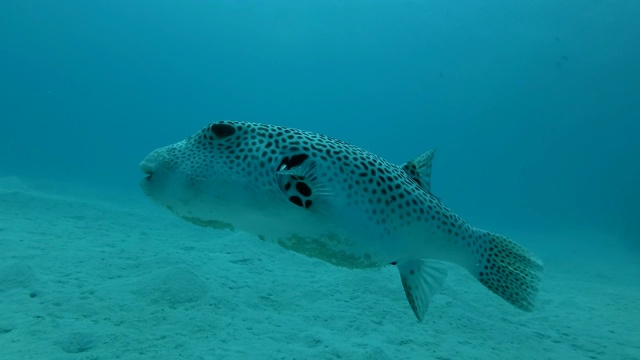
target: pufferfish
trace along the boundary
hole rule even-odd
[[[287,127],[236,121],[218,121],[180,142],[154,150],[139,164],[145,176],[140,185],[146,195],[178,216],[195,224],[212,228],[244,231],[289,250],[347,269],[366,269],[396,266],[410,307],[419,321],[424,320],[430,299],[439,291],[447,274],[446,262],[457,264],[465,269],[488,289],[519,309],[532,311],[542,274],[542,262],[533,253],[506,237],[473,227],[444,205],[431,191],[431,165],[434,153],[430,151],[399,166],[354,145],[323,135]]]

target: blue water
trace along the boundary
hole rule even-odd
[[[581,232],[610,234],[616,241],[614,248],[640,259],[640,20],[640,5],[634,0],[598,1],[399,0],[261,1],[66,0],[62,1],[3,0],[0,4],[0,176],[86,182],[138,194],[139,162],[150,150],[181,140],[214,120],[227,119],[272,123],[319,132],[353,143],[400,164],[431,148],[437,149],[433,175],[433,192],[471,223],[500,231],[527,233]],[[526,240],[527,246],[543,254],[564,252],[595,257],[609,245],[575,238],[561,242],[544,239]]]

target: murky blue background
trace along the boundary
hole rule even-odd
[[[5,0],[0,3],[0,175],[81,181],[138,192],[139,162],[151,149],[180,140],[218,118],[272,123],[321,132],[357,144],[400,164],[433,147],[437,150],[432,187],[445,203],[474,224],[499,230],[517,228],[532,232],[576,229],[614,234],[628,246],[638,248],[640,185],[640,6],[637,1],[499,1],[495,0],[355,1],[169,1]],[[584,243],[570,243],[563,247],[585,247]]]

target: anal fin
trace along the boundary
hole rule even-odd
[[[447,275],[447,269],[441,262],[429,260],[409,260],[397,264],[405,294],[410,305],[417,319],[421,322],[425,317],[430,299],[439,291]]]

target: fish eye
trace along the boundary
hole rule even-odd
[[[211,125],[210,129],[211,131],[216,137],[221,138],[225,138],[230,136],[234,134],[236,131],[235,127],[229,124],[220,123]]]

